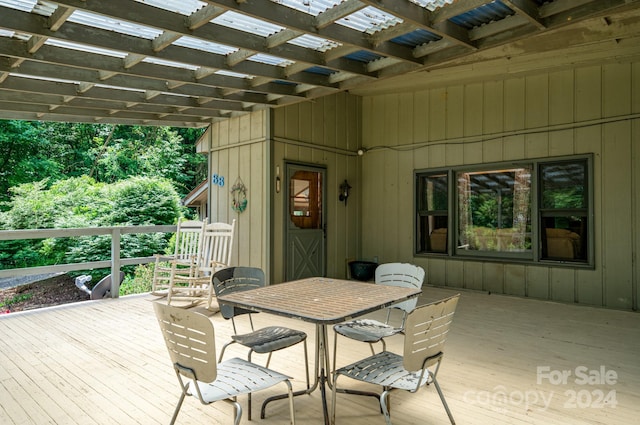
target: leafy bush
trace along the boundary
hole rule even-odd
[[[14,194],[7,211],[0,213],[0,226],[5,229],[96,227],[101,226],[175,224],[181,215],[180,197],[169,181],[161,178],[135,177],[112,184],[99,183],[85,176],[55,182],[50,188],[46,189],[46,181],[24,184],[12,189]],[[111,253],[111,236],[100,235],[68,238],[53,238],[41,240],[8,241],[0,243],[0,267],[5,268],[25,267],[67,263],[109,260]],[[158,233],[154,234],[123,234],[121,240],[121,257],[145,257],[165,250],[171,234]]]
[[[154,270],[154,263],[144,265],[140,265],[136,267],[132,275],[127,275],[120,287],[119,295],[121,296],[140,293],[151,292],[151,286]]]

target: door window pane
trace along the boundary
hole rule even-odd
[[[304,229],[320,229],[322,226],[322,218],[321,214],[322,208],[322,181],[320,173],[308,171],[296,171],[291,178],[289,186],[290,190],[289,197],[290,195],[290,218],[292,222],[296,227]]]

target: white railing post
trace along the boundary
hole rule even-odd
[[[120,253],[121,231],[119,227],[115,227],[112,231],[111,252],[111,298],[119,298],[119,288],[120,282],[119,278],[120,274]]]

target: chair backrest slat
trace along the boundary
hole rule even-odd
[[[231,224],[223,223],[212,223],[205,226],[203,233],[203,243],[199,268],[203,273],[210,273],[221,267],[230,265],[235,227],[236,220],[234,219]]]
[[[209,318],[199,313],[154,301],[153,306],[172,362],[193,371],[197,380],[208,383],[215,381],[217,374],[215,339],[215,333],[213,325]]]
[[[213,273],[212,282],[213,288],[217,297],[227,294],[262,287],[266,285],[265,275],[262,269],[253,267],[229,267]],[[238,308],[219,302],[221,314],[225,319],[231,319],[235,316],[243,314],[254,313],[248,310]]]
[[[206,222],[193,220],[180,220],[177,226],[174,256],[176,260],[187,263],[198,257],[201,247],[203,229]]]
[[[408,314],[405,326],[405,340],[403,366],[410,371],[422,370],[423,366],[430,366],[438,361],[437,355],[443,352],[445,343],[459,299],[459,294],[449,298],[418,307]]]
[[[424,280],[425,272],[422,267],[407,263],[385,263],[380,265],[376,268],[375,275],[375,280],[376,284],[417,288],[421,288]],[[395,304],[391,307],[401,309],[408,313],[414,309],[417,303],[417,296],[415,298]]]

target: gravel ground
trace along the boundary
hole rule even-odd
[[[45,274],[25,276],[16,277],[0,278],[0,289],[5,289],[40,281],[45,280],[59,275],[63,273],[48,273],[50,274]]]

